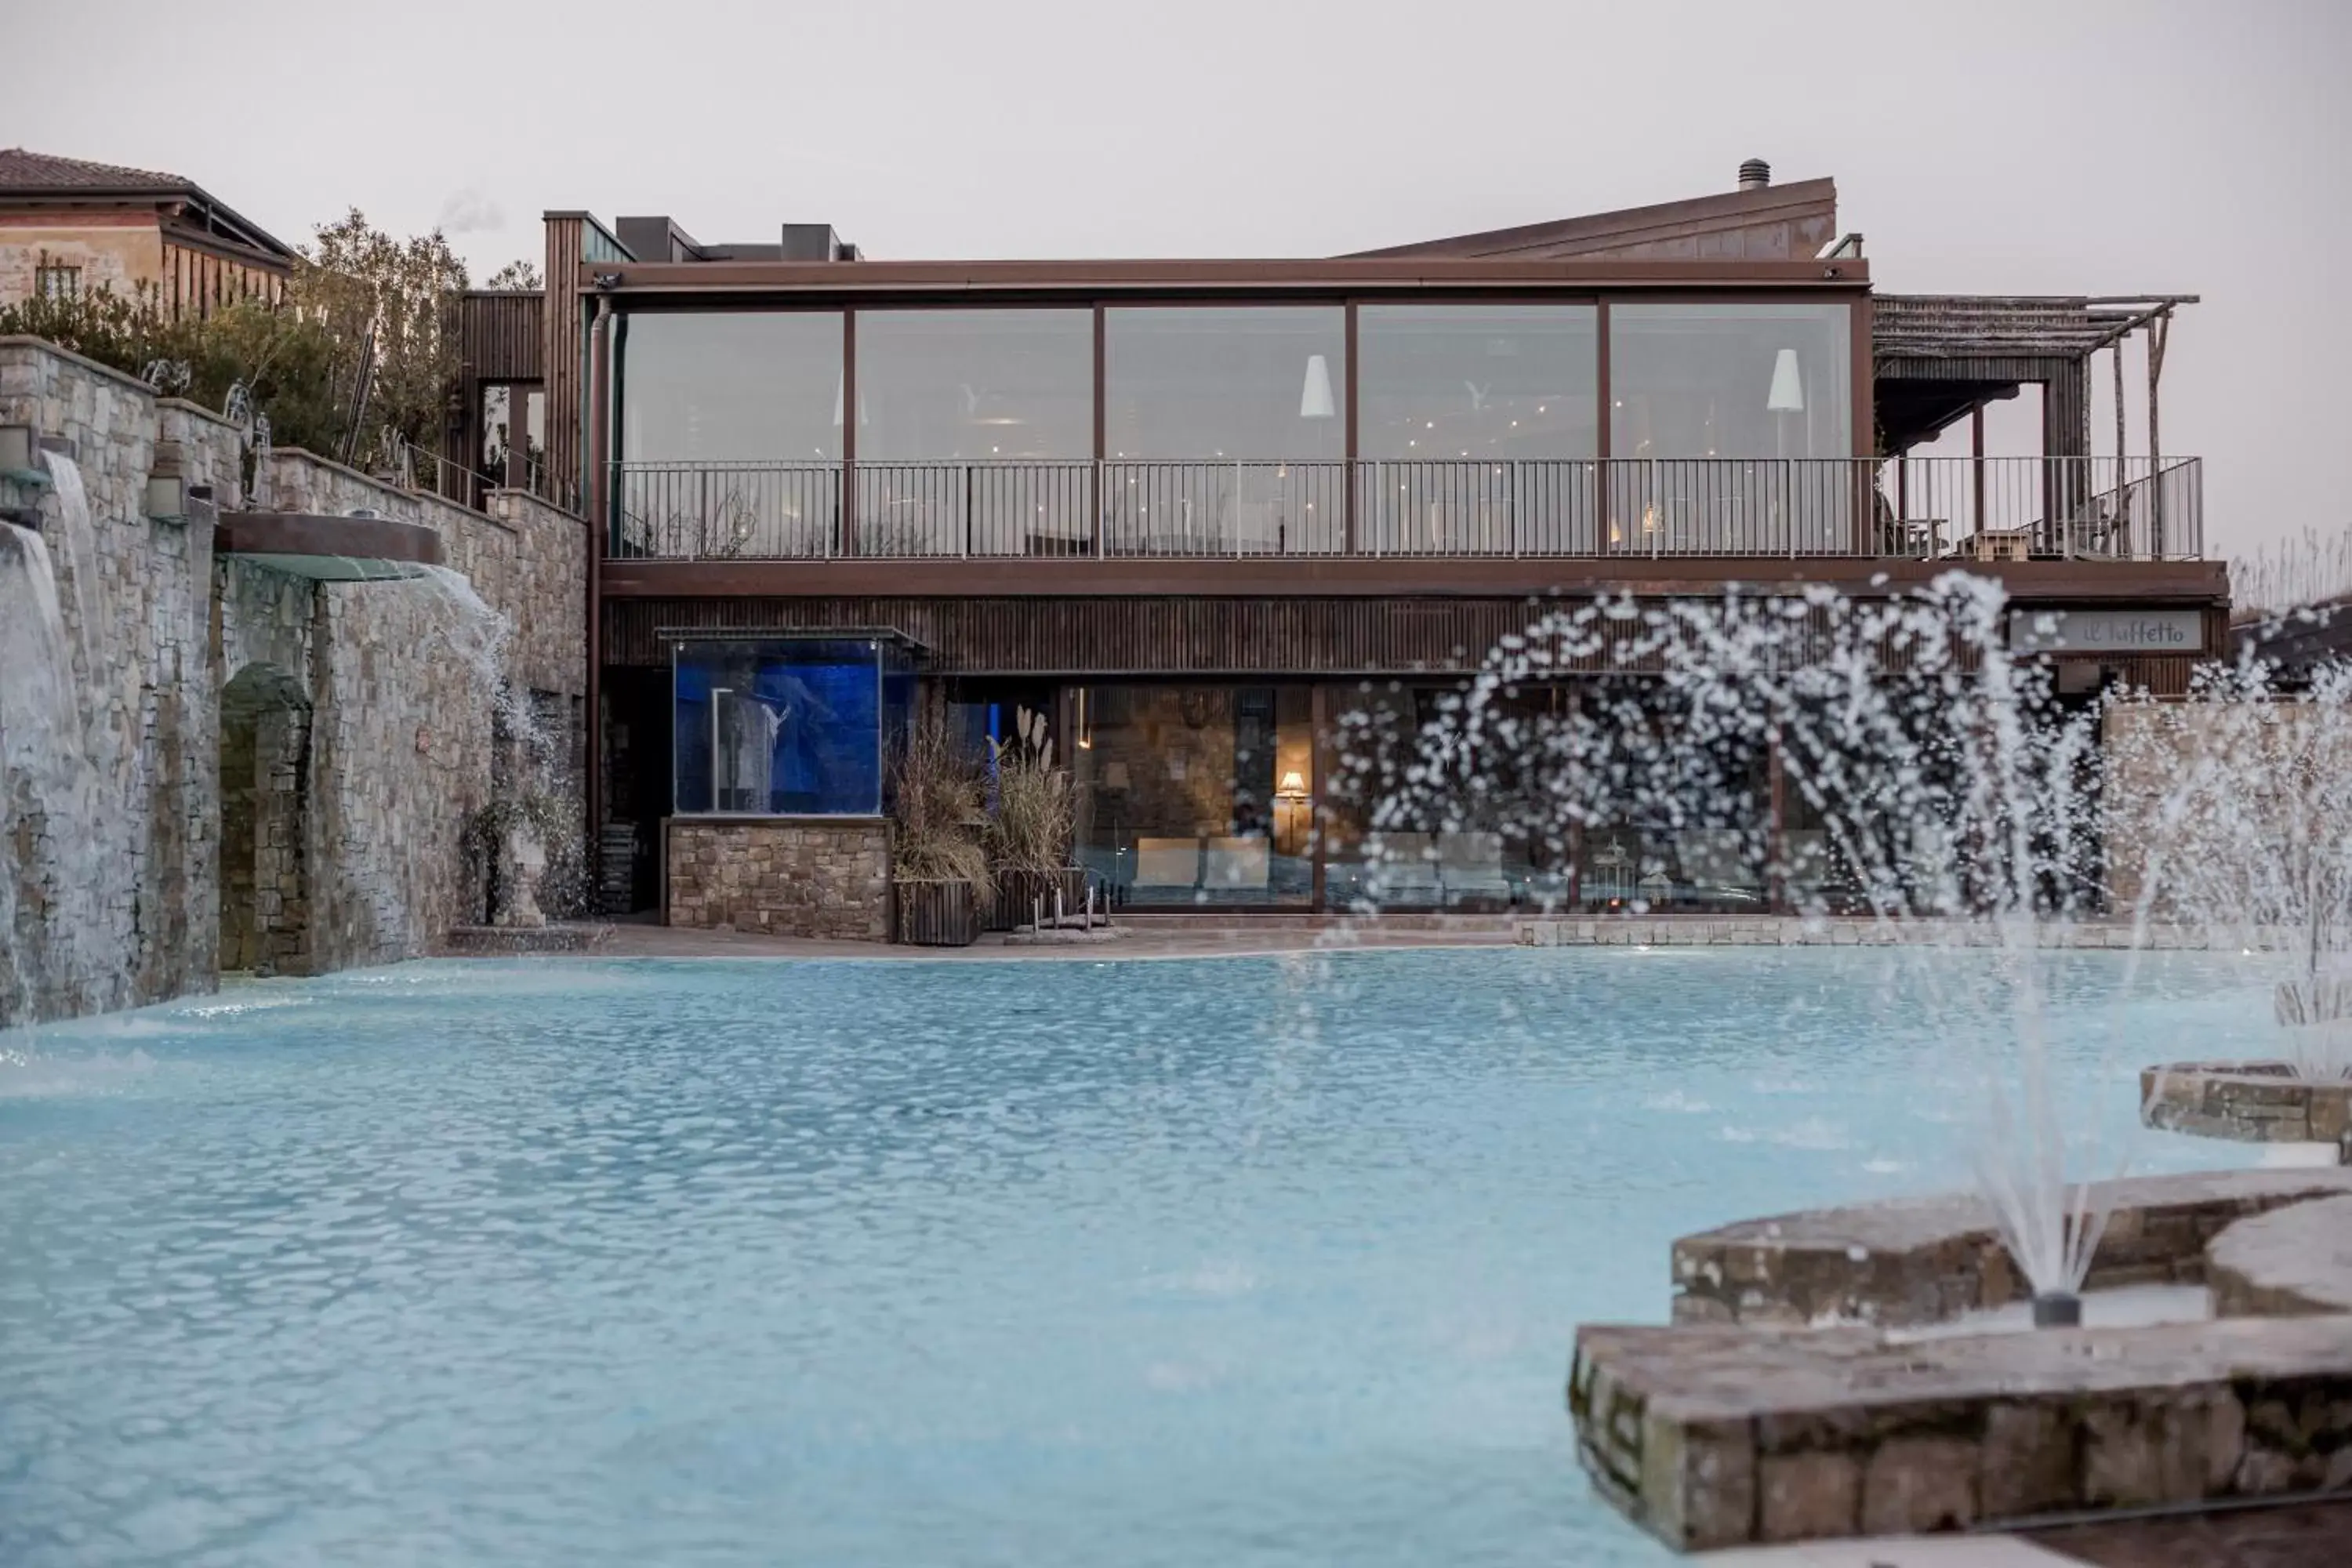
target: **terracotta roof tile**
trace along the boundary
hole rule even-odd
[[[181,175],[39,153],[22,148],[0,149],[0,191],[68,190],[121,191],[124,190],[194,191],[194,184]]]

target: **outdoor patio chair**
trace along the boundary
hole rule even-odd
[[[1819,830],[1794,830],[1782,833],[1782,849],[1787,867],[1786,882],[1791,895],[1804,895],[1818,892],[1827,882],[1830,862],[1827,834]]]
[[[1377,879],[1383,902],[1429,901],[1437,898],[1443,889],[1435,854],[1436,835],[1423,833],[1390,833],[1381,836]],[[1367,882],[1375,879],[1368,868]]]
[[[1173,890],[1190,893],[1200,885],[1202,855],[1198,837],[1139,837],[1136,844],[1134,878],[1131,886],[1139,894],[1148,889],[1162,893]]]
[[[1452,902],[1466,898],[1508,900],[1512,887],[1502,868],[1503,847],[1501,836],[1493,832],[1446,833],[1436,836],[1438,858],[1437,871],[1445,901]]]
[[[1209,892],[1253,890],[1263,892],[1270,886],[1271,842],[1264,837],[1213,837],[1206,839],[1202,882]]]
[[[1753,896],[1760,879],[1747,863],[1740,832],[1727,829],[1694,829],[1676,836],[1675,852],[1685,883],[1698,894],[1732,892]]]

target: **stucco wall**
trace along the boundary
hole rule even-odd
[[[109,288],[128,298],[140,283],[161,284],[163,274],[163,244],[153,214],[45,214],[37,212],[0,216],[0,306],[21,300],[33,292],[36,270],[43,262],[81,268],[80,288],[88,293]]]

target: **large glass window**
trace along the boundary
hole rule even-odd
[[[1851,308],[1845,304],[1691,303],[1614,304],[1611,310],[1612,457],[1618,459],[1847,458],[1852,455]]]
[[[1546,907],[1563,901],[1569,843],[1565,813],[1550,818],[1545,783],[1505,756],[1473,769],[1489,788],[1471,790],[1466,776],[1441,794],[1426,780],[1413,793],[1423,804],[1411,818],[1382,819],[1381,805],[1396,798],[1407,773],[1423,769],[1425,736],[1458,699],[1460,686],[1414,686],[1395,681],[1332,691],[1333,744],[1339,753],[1333,787],[1321,809],[1326,858],[1326,908],[1345,909],[1370,902],[1387,909]],[[1562,703],[1559,690],[1534,687],[1501,699],[1501,710],[1527,739],[1531,758],[1546,754],[1542,741]]]
[[[837,312],[640,312],[625,316],[620,353],[620,458],[625,461],[831,461],[842,457],[842,316]]]
[[[1227,460],[1337,460],[1344,457],[1345,316],[1339,306],[1266,307],[1197,307],[1114,308],[1105,312],[1106,455],[1115,459]]]
[[[877,815],[883,811],[887,759],[903,738],[913,692],[908,662],[897,646],[878,639],[819,638],[801,640],[711,641],[679,644],[674,661],[675,809],[683,815]]]
[[[1598,450],[1597,310],[1589,305],[1364,305],[1358,321],[1359,455],[1368,462],[1358,477],[1357,543],[1385,552],[1583,552],[1594,548],[1594,486],[1587,463]]]
[[[1598,455],[1597,310],[1582,305],[1366,305],[1359,310],[1359,454],[1369,459],[1591,458]]]
[[[1071,697],[1075,743],[1069,752],[1079,806],[1078,840],[1081,861],[1123,901],[1159,905],[1303,903],[1312,895],[1312,796],[1316,774],[1310,693],[1306,687],[1267,687],[1118,685],[1081,689]]]
[[[497,483],[506,483],[509,461],[519,451],[534,473],[543,458],[545,403],[543,389],[536,385],[519,384],[489,384],[481,388],[482,472]]]
[[[1615,676],[1587,682],[1577,695],[1588,735],[1583,797],[1604,819],[1579,832],[1578,898],[1586,908],[1623,912],[1679,910],[1760,911],[1768,906],[1770,793],[1768,756],[1760,739],[1719,733],[1710,742],[1693,741],[1689,695],[1651,679]]]
[[[857,384],[863,416],[857,436],[860,461],[1012,458],[1086,459],[1093,454],[1093,325],[1091,310],[861,310],[856,326]]]
[[[1092,310],[862,310],[856,317],[857,458],[856,520],[862,552],[895,555],[1067,555],[1088,549],[1093,536],[1090,470],[1094,420]]]

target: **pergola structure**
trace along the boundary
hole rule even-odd
[[[2115,456],[2126,455],[2123,346],[2135,332],[2147,332],[2148,458],[2161,458],[2158,388],[2170,323],[2177,308],[2200,301],[2197,295],[2034,297],[1874,295],[1872,346],[1880,452],[1892,458],[1930,440],[1963,417],[1972,420],[1976,455],[1983,456],[1982,413],[1986,404],[2012,397],[2024,384],[2043,386],[2042,456],[2091,456],[2091,391],[2094,356],[2105,350],[2111,356],[2115,392]]]

